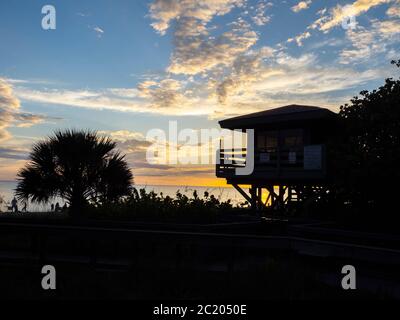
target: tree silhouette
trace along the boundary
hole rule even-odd
[[[398,188],[393,186],[400,178],[399,166],[400,162],[400,79],[388,78],[383,86],[370,92],[365,90],[360,93],[361,97],[354,97],[349,104],[342,106],[340,112],[341,122],[344,128],[343,144],[338,148],[342,166],[337,171],[336,175],[338,185],[342,186],[347,197],[356,207],[364,209],[373,209],[376,215],[379,209],[387,208],[387,214],[392,211],[389,207],[397,196]],[[400,60],[391,62],[400,68]]]
[[[57,132],[52,136],[34,145],[28,164],[18,172],[18,184],[16,190],[16,194],[19,199],[29,200],[33,202],[42,203],[48,202],[50,198],[61,197],[70,205],[70,214],[76,218],[88,204],[100,205],[116,201],[121,197],[130,194],[133,180],[132,174],[124,158],[119,152],[115,151],[116,143],[105,137],[98,136],[96,132],[86,131],[67,130]]]

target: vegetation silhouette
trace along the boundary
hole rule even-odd
[[[16,190],[17,197],[21,200],[28,200],[39,203],[46,203],[52,198],[59,197],[65,200],[70,206],[69,211],[70,215],[75,218],[79,217],[89,205],[106,205],[117,201],[122,197],[130,194],[133,181],[133,176],[125,159],[116,149],[116,143],[105,137],[100,136],[95,132],[89,131],[66,130],[57,132],[45,140],[35,144],[29,158],[29,162],[18,174],[18,184]]]
[[[352,225],[378,225],[397,228],[400,221],[397,214],[393,208],[398,191],[395,185],[400,177],[399,165],[400,161],[400,79],[387,78],[384,85],[372,91],[362,91],[359,96],[355,96],[349,103],[340,107],[338,127],[330,142],[328,158],[332,166],[334,176],[329,194],[314,208],[313,212],[320,217],[328,213],[341,222],[345,221]],[[391,62],[400,68],[400,60]],[[377,215],[383,215],[386,219],[377,219]]]
[[[132,192],[129,196],[121,198],[120,202],[98,206],[92,206],[87,210],[91,218],[108,218],[122,220],[161,222],[188,223],[213,223],[217,222],[219,218],[234,213],[244,213],[248,212],[248,204],[244,203],[233,205],[231,200],[222,201],[213,195],[206,191],[202,198],[195,189],[190,197],[177,190],[175,197],[165,196],[162,192],[158,194],[153,191],[148,192],[144,189],[139,189],[133,188]]]

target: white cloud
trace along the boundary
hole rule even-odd
[[[373,27],[377,29],[380,33],[382,37],[386,38],[392,38],[392,36],[398,36],[400,32],[400,19],[395,19],[397,20],[393,20],[377,21],[375,22]]]
[[[218,33],[210,23],[214,17],[228,14],[234,7],[241,7],[245,4],[245,0],[205,0],[201,1],[191,0],[156,0],[150,6],[150,16],[153,20],[152,27],[161,34],[165,34],[170,28],[172,22],[174,22],[173,35],[173,51],[167,71],[174,74],[193,75],[205,73],[216,68],[230,66],[237,56],[246,52],[257,42],[258,37],[247,22],[240,18],[228,25],[228,30]],[[256,9],[257,23],[263,24],[267,22],[263,12],[269,4],[260,1]]]
[[[368,11],[372,8],[380,5],[392,2],[394,0],[357,0],[351,4],[346,6],[337,5],[337,6],[330,10],[330,15],[328,16],[326,21],[322,21],[319,27],[320,30],[326,32],[335,27],[342,24],[343,20],[350,16],[357,16]]]
[[[7,130],[7,128],[13,126],[24,127],[28,127],[38,123],[43,122],[46,117],[29,113],[23,112],[20,109],[20,101],[16,96],[12,86],[6,79],[0,78],[0,142],[11,138],[11,134]]]
[[[399,0],[357,0],[352,3],[345,5],[337,5],[329,10],[325,8],[318,11],[317,14],[319,18],[310,24],[304,32],[297,36],[288,39],[288,42],[296,41],[299,46],[303,45],[303,40],[311,37],[311,31],[318,30],[327,33],[335,27],[340,25],[350,17],[356,17],[368,11],[372,8],[385,4],[393,2]],[[390,12],[395,13],[394,9]]]
[[[122,95],[116,95],[110,90],[99,91],[81,90],[65,90],[61,89],[47,90],[38,90],[25,87],[17,87],[15,90],[16,94],[21,100],[60,105],[64,105],[88,108],[93,109],[101,109],[127,112],[134,111],[140,111],[141,106],[137,101],[128,99]]]
[[[115,131],[99,131],[100,134],[108,135],[109,136],[115,140],[121,141],[125,141],[133,139],[138,140],[144,140],[144,137],[142,133],[140,132],[135,132],[127,130],[119,130]]]
[[[395,4],[388,9],[386,13],[387,13],[388,16],[395,17],[400,17],[400,1],[398,0]]]
[[[255,9],[255,13],[251,18],[254,23],[259,26],[262,26],[266,24],[271,20],[271,16],[270,15],[266,15],[266,11],[268,8],[273,6],[273,3],[271,2],[260,1],[257,5]]]
[[[172,56],[170,65],[166,71],[176,74],[194,75],[208,71],[219,66],[231,66],[236,57],[246,52],[257,42],[258,38],[257,34],[251,30],[249,24],[240,19],[231,24],[232,29],[216,37],[204,35],[192,36],[183,35],[175,37],[175,48]]]
[[[0,141],[10,138],[10,135],[6,128],[11,125],[11,124],[14,119],[14,113],[17,112],[20,106],[18,99],[13,95],[12,88],[4,79],[0,79]]]
[[[200,23],[198,24],[207,24],[215,16],[224,15],[231,11],[234,7],[238,7],[243,5],[245,1],[243,0],[202,0],[201,2],[196,0],[155,0],[150,6],[150,16],[154,21],[151,26],[163,35],[168,30],[172,21],[176,20],[179,22],[183,19],[188,19],[186,18],[194,19]]]
[[[183,84],[176,80],[170,79],[166,79],[159,81],[146,81],[140,84],[137,89],[121,88],[113,88],[101,90],[65,90],[61,89],[53,90],[36,90],[25,87],[19,87],[15,88],[15,92],[19,99],[23,101],[28,101],[48,104],[61,105],[99,110],[108,110],[120,112],[127,112],[152,113],[166,115],[207,115],[215,107],[209,103],[202,105],[202,109],[198,107],[201,102],[200,97],[194,96]],[[133,93],[137,90],[137,94]]]
[[[356,71],[351,68],[345,67],[324,66],[319,64],[317,55],[309,53],[295,57],[272,48],[266,47],[256,50],[251,50],[236,57],[227,70],[214,70],[205,76],[198,79],[190,79],[183,80],[172,77],[142,81],[136,89],[122,88],[113,88],[93,91],[43,90],[33,90],[23,87],[17,87],[15,91],[19,98],[38,102],[126,112],[142,112],[176,116],[189,115],[202,115],[211,118],[218,118],[265,109],[269,107],[293,103],[322,104],[334,108],[347,101],[347,92],[344,96],[340,91],[348,91],[376,79],[382,79],[385,75],[380,70]],[[117,139],[121,139],[126,133],[121,131]]]
[[[93,26],[93,31],[95,31],[95,34],[96,32],[98,38],[101,38],[104,33],[104,30],[101,28],[97,26],[95,26],[94,28]]]
[[[369,29],[359,26],[355,29],[349,29],[346,34],[351,43],[351,47],[343,49],[340,54],[340,63],[345,64],[366,62],[380,54],[384,54],[391,50],[391,46],[400,42],[400,19],[396,20],[388,20],[382,21],[376,20],[372,21],[371,27]]]
[[[303,41],[311,37],[311,33],[307,31],[302,34],[297,36],[294,38],[290,38],[286,41],[290,43],[295,41],[300,48],[303,44]]]
[[[306,9],[308,9],[312,2],[312,0],[308,0],[306,1],[301,1],[296,5],[291,8],[293,12],[297,12],[296,13]]]

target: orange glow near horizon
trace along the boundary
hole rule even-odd
[[[163,177],[157,176],[136,176],[134,179],[136,185],[145,185],[168,186],[187,186],[210,187],[230,187],[232,186],[227,184],[225,179],[220,179],[220,178],[204,176],[200,177],[186,176],[161,176]]]
[[[137,176],[133,178],[136,185],[161,186],[187,186],[210,187],[216,188],[214,187],[229,188],[233,186],[227,184],[225,179],[221,179],[217,178],[202,176],[204,177],[182,176],[178,177],[174,176]],[[17,164],[11,171],[9,167],[7,171],[0,170],[0,181],[16,181],[16,173],[18,168]]]
[[[135,176],[134,179],[135,184],[138,185],[171,186],[187,186],[210,187],[227,187],[229,188],[233,186],[227,184],[225,179],[218,178],[211,175],[205,174],[207,175],[189,176],[173,176],[175,175],[167,176]],[[26,161],[22,160],[20,161],[16,161],[12,164],[10,161],[4,162],[0,162],[0,180],[7,181],[15,181],[16,179],[17,172],[25,165]]]

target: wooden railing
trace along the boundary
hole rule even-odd
[[[304,150],[300,148],[295,151],[286,149],[276,150],[255,150],[254,155],[254,165],[255,171],[291,169],[304,170]],[[246,161],[247,151],[246,147],[241,149],[222,149],[217,151],[217,160],[216,171],[217,175],[233,174],[235,169],[246,167]]]

